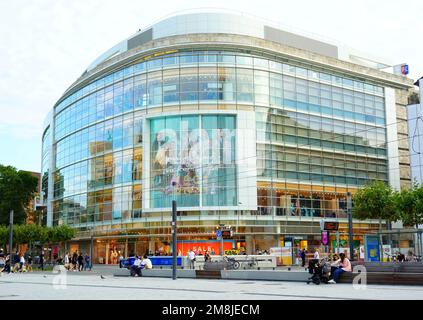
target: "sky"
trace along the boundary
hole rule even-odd
[[[186,9],[211,8],[235,10],[279,23],[286,27],[320,35],[325,38],[336,40],[353,48],[385,59],[395,64],[408,63],[410,67],[410,77],[416,79],[423,76],[423,22],[423,0],[356,0],[352,1],[326,0],[300,0],[294,1],[278,0],[164,0],[154,1],[132,0],[23,0],[15,1],[0,0],[0,164],[13,166],[21,170],[41,171],[41,142],[44,118],[63,93],[82,73],[92,61],[109,48],[137,31],[167,15]]]

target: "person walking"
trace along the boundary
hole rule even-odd
[[[16,272],[19,271],[20,267],[20,256],[19,251],[16,251],[15,255],[13,255],[13,260],[12,258],[13,266],[12,272]]]
[[[44,270],[44,250],[42,250],[40,254],[39,261],[40,267],[43,272]]]
[[[305,267],[305,265],[306,251],[304,247],[300,252],[300,257],[302,261],[302,267]]]
[[[67,251],[64,258],[64,267],[68,270],[70,270],[70,261],[69,254]]]
[[[30,254],[27,259],[27,270],[28,272],[32,272],[32,258]]]
[[[20,257],[19,272],[24,272],[25,260],[23,253]]]
[[[315,251],[313,257],[315,259],[320,260],[319,252],[318,249],[315,249]]]
[[[5,267],[6,262],[5,255],[2,248],[1,250],[0,248],[0,272],[4,272],[3,271]]]
[[[195,252],[193,250],[189,250],[188,255],[189,265],[190,269],[195,269],[195,260],[196,260],[195,256]]]
[[[77,258],[78,264],[78,270],[79,272],[83,271],[84,263],[84,258],[81,252],[80,252]]]
[[[77,267],[78,255],[76,251],[75,251],[72,256],[72,268],[75,273],[77,271]]]
[[[86,253],[84,258],[85,262],[84,267],[84,271],[87,271],[85,270],[90,269],[91,272],[90,255],[89,257],[88,253]]]

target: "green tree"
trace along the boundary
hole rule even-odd
[[[383,182],[374,180],[372,183],[358,190],[353,199],[354,203],[353,212],[353,217],[360,220],[372,219],[379,220],[379,229],[380,255],[382,252],[382,237],[381,233],[382,229],[382,220],[387,220],[387,226],[389,227],[392,221],[396,221],[400,219],[397,208],[397,197],[391,187]]]
[[[60,225],[62,226],[55,227],[55,236],[56,242],[61,242],[68,241],[75,237],[76,233],[75,229],[71,228],[66,225]]]
[[[419,224],[423,224],[423,186],[415,182],[411,189],[403,189],[396,194],[396,200],[397,212],[402,222],[404,227],[415,227],[417,230]],[[417,234],[417,242],[420,253],[421,251],[421,234]]]
[[[378,219],[381,227],[381,220],[397,221],[399,217],[396,205],[395,194],[390,186],[381,181],[373,181],[372,183],[358,190],[353,199],[354,203],[353,212],[353,217],[360,220],[373,219]]]
[[[25,210],[37,189],[38,179],[32,176],[29,172],[23,171],[18,171],[13,167],[0,165],[0,225],[7,225],[9,222],[9,214],[10,210],[14,210],[14,223],[19,224],[25,223],[26,217],[26,212]]]
[[[8,232],[8,228],[0,225],[0,248],[1,248],[5,249],[8,242],[9,233]]]

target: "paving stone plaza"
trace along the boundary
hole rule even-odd
[[[184,300],[226,300],[230,301],[239,300],[345,300],[356,299],[381,300],[423,299],[423,286],[405,286],[367,285],[365,289],[357,289],[350,284],[316,285],[299,282],[265,281],[193,279],[180,279],[140,277],[113,277],[110,273],[104,272],[55,274],[51,272],[44,273],[4,274],[0,278],[0,300],[31,300],[35,299],[46,300],[54,299],[65,300]]]

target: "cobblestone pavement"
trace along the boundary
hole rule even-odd
[[[231,280],[185,279],[150,278],[114,277],[110,274],[101,275],[96,272],[56,274],[50,272],[42,273],[4,274],[0,277],[0,300],[9,299],[25,300],[30,299],[49,299],[82,300],[88,299],[103,300],[107,299],[178,300],[257,300],[326,299],[423,299],[423,286],[393,286],[369,285],[364,289],[356,289],[350,284],[341,284],[317,285],[295,282]]]

